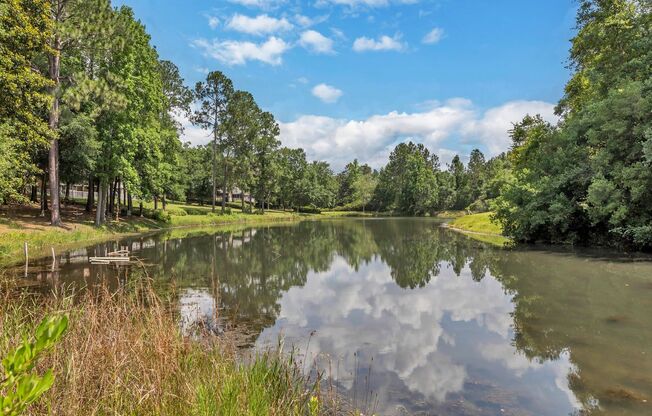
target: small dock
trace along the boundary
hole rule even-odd
[[[89,257],[89,262],[92,264],[126,264],[130,262],[129,251],[130,250],[124,249],[108,253],[106,256]]]

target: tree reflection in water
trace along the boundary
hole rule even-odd
[[[379,411],[392,414],[400,407],[425,414],[482,415],[507,414],[557,415],[570,413],[635,415],[652,413],[652,262],[617,258],[601,251],[499,250],[440,227],[437,221],[426,219],[369,220],[321,221],[220,232],[173,231],[150,237],[106,243],[69,253],[54,270],[45,262],[30,268],[31,277],[52,286],[108,284],[112,289],[124,285],[138,273],[135,269],[88,265],[86,258],[126,245],[148,265],[147,270],[161,288],[178,287],[179,306],[189,326],[193,320],[212,321],[216,308],[232,325],[245,326],[253,333],[250,341],[262,346],[283,334],[289,342],[305,345],[311,331],[316,330],[307,357],[323,366],[340,368],[332,373],[339,388],[361,402],[371,391],[379,397]],[[372,361],[370,382],[362,382]]]

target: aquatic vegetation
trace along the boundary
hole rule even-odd
[[[75,298],[60,295],[49,299],[5,292],[0,306],[0,350],[3,355],[22,340],[41,317],[63,312],[71,318],[66,338],[60,339],[67,322],[48,319],[38,328],[32,356],[45,348],[51,349],[36,365],[36,371],[50,370],[41,378],[33,378],[33,392],[22,403],[32,403],[30,415],[65,414],[213,415],[218,413],[225,415],[294,415],[315,414],[314,397],[321,401],[327,400],[317,388],[318,384],[307,379],[292,354],[286,355],[280,350],[260,352],[245,360],[240,359],[228,336],[189,338],[182,335],[176,315],[168,302],[162,301],[145,283],[134,289],[114,294],[104,289]],[[30,368],[36,363],[32,360],[20,360]],[[4,361],[5,371],[12,371],[12,363]]]

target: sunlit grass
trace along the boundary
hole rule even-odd
[[[38,370],[53,368],[56,378],[54,385],[30,410],[31,415],[61,414],[80,415],[102,414],[167,415],[317,415],[309,410],[310,402],[327,400],[318,389],[316,380],[308,381],[291,354],[284,354],[279,350],[256,353],[246,362],[239,359],[227,336],[208,335],[189,337],[181,333],[173,303],[164,302],[144,285],[140,288],[115,294],[102,289],[73,300],[63,296],[38,299],[6,294],[0,297],[0,356],[13,349],[22,338],[28,335],[43,316],[64,313],[70,316],[70,328],[61,342],[39,364]]]
[[[453,219],[449,224],[451,228],[464,232],[470,238],[497,246],[503,247],[512,245],[513,241],[509,238],[502,235],[503,231],[500,224],[492,220],[493,213],[488,212],[486,213],[471,214]]]
[[[164,224],[151,220],[135,218],[129,221],[113,222],[101,227],[95,227],[90,224],[75,224],[62,228],[28,229],[18,230],[11,229],[0,233],[0,265],[4,265],[19,262],[24,259],[24,243],[28,244],[29,258],[35,258],[47,254],[52,247],[60,248],[82,242],[90,242],[110,238],[119,234],[137,233],[162,228]]]
[[[168,203],[164,212],[160,202],[157,213],[162,214],[159,220],[140,217],[137,202],[131,217],[122,216],[119,221],[111,221],[100,227],[94,227],[92,219],[77,220],[73,223],[66,223],[64,228],[53,228],[35,220],[31,221],[23,215],[20,223],[9,217],[1,217],[0,240],[0,266],[24,262],[24,242],[28,244],[29,255],[31,259],[49,255],[52,247],[58,252],[63,249],[72,248],[82,244],[114,238],[118,236],[139,233],[166,228],[189,227],[227,226],[231,224],[260,224],[276,222],[323,218],[373,216],[371,213],[340,211],[323,212],[322,214],[307,214],[276,210],[266,210],[264,215],[259,213],[246,213],[235,207],[236,203],[232,202],[226,214],[221,214],[221,207],[217,206],[213,214],[210,204],[205,206],[177,203]],[[144,206],[147,216],[152,216],[153,202],[146,202]]]
[[[503,230],[500,224],[492,220],[493,213],[489,212],[484,213],[472,214],[459,217],[449,223],[452,227],[467,231],[490,234],[502,235]]]

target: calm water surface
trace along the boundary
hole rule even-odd
[[[86,258],[127,245],[147,266],[148,272],[161,287],[174,283],[179,295],[178,303],[185,328],[200,320],[216,326],[229,325],[248,329],[250,346],[275,345],[280,335],[331,376],[339,391],[362,407],[371,403],[377,414],[462,415],[652,415],[652,259],[634,258],[603,251],[579,251],[567,249],[496,249],[440,227],[440,223],[429,219],[347,219],[247,229],[218,233],[178,231],[98,245],[67,253],[52,267],[50,258],[29,266],[26,279],[51,287],[73,284],[92,287],[101,283],[116,287],[126,284],[139,266],[92,266]]]

